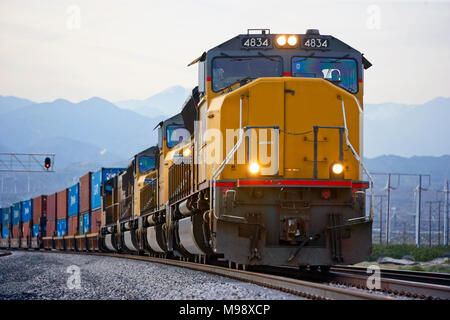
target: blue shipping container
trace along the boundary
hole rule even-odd
[[[12,222],[13,226],[15,226],[19,225],[21,218],[21,202],[17,203],[15,203],[12,208]]]
[[[38,237],[39,233],[39,225],[33,225],[33,234],[32,236],[33,238]]]
[[[57,237],[62,237],[66,235],[67,233],[67,220],[65,219],[61,219],[57,221]]]
[[[91,223],[91,214],[85,214],[83,220],[83,234],[87,234],[89,232]]]
[[[11,221],[11,207],[6,207],[8,208],[3,208],[1,209],[2,215],[2,223],[3,227],[4,227],[8,226]]]
[[[22,222],[27,222],[33,219],[33,201],[31,200],[25,200],[27,201],[22,201],[22,211],[21,209],[22,215]]]
[[[5,227],[3,227],[2,230],[2,238],[8,238],[9,232],[9,228]]]
[[[70,216],[74,216],[78,214],[79,212],[79,183],[78,183],[68,189],[68,215]]]
[[[91,181],[91,206],[93,212],[101,207],[101,193],[100,191],[102,183],[112,178],[118,174],[126,170],[125,168],[102,168],[102,169],[92,174]]]

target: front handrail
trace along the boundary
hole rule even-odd
[[[347,145],[356,159],[359,163],[368,177],[371,183],[370,184],[371,196],[370,194],[371,199],[370,204],[370,209],[369,213],[370,219],[373,219],[374,213],[374,209],[373,205],[374,201],[374,195],[373,188],[374,182],[373,178],[365,166],[363,161],[354,148],[351,143],[348,136],[348,131],[345,112],[345,108],[344,99],[341,97],[344,126],[344,127],[346,142]],[[359,104],[359,103],[355,97],[354,98],[357,104],[359,111],[360,115],[362,112],[361,108]]]

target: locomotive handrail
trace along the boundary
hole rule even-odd
[[[345,112],[345,107],[344,100],[341,96],[342,108],[343,116],[345,132],[346,143],[349,148],[360,165],[361,166],[368,177],[370,181],[371,198],[370,205],[370,209],[369,213],[370,219],[373,219],[374,213],[374,209],[373,205],[374,201],[373,202],[374,198],[373,188],[374,182],[373,178],[365,166],[362,160],[353,147],[349,139],[348,135],[348,131]],[[359,113],[362,113],[362,111],[358,101],[354,96],[354,98],[357,104],[359,111]]]
[[[226,164],[228,163],[242,143],[243,139],[242,116],[242,112],[243,96],[241,96],[240,99],[239,125],[239,138],[237,142],[234,146],[230,151],[227,156],[217,169],[213,173],[210,180],[210,210],[213,210],[213,214],[216,219],[220,219],[216,214],[214,193],[215,195],[216,182],[218,177],[225,167]]]

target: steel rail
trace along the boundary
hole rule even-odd
[[[382,277],[390,278],[400,280],[404,280],[423,283],[435,284],[442,285],[450,287],[450,274],[445,273],[429,272],[402,270],[380,268],[381,276]],[[367,268],[363,267],[355,266],[333,266],[330,270],[335,270],[340,272],[344,272],[367,275]]]
[[[380,269],[380,282],[381,288],[377,291],[382,291],[396,295],[424,299],[441,299],[450,300],[450,289],[448,276],[440,274],[432,275],[428,273],[422,275],[410,274],[408,271]],[[362,271],[360,267],[346,266],[337,266],[330,269],[329,275],[332,283],[352,285],[357,287],[366,288],[367,279],[370,275]]]

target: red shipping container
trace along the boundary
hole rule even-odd
[[[56,221],[57,203],[57,193],[56,193],[49,195],[47,198],[47,221]]]
[[[68,236],[73,236],[78,234],[78,215],[76,215],[68,218]]]
[[[91,217],[91,233],[98,233],[100,229],[101,225],[101,209],[100,209],[92,212]]]
[[[46,236],[49,237],[56,237],[56,220],[48,220],[47,223],[46,232]]]
[[[20,225],[15,225],[17,226],[13,226],[12,234],[12,238],[14,238],[18,239],[20,235]]]
[[[86,213],[90,212],[91,208],[91,180],[92,172],[89,172],[80,178],[79,183],[80,181],[80,213]]]
[[[32,227],[32,225],[29,220],[28,222],[24,222],[22,225],[22,238],[25,239],[29,236],[33,235],[32,234],[32,230],[30,230]]]
[[[67,219],[68,209],[68,189],[64,189],[64,190],[58,192],[57,195],[57,207],[56,214],[57,220],[62,219]]]
[[[42,195],[33,199],[33,224],[40,224],[40,218],[42,217],[46,217],[47,211],[47,197],[46,195]]]

